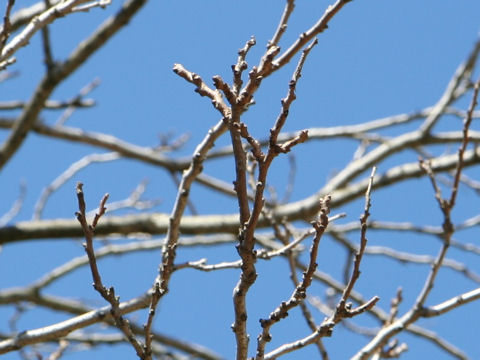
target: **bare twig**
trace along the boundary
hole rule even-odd
[[[68,169],[61,174],[51,183],[46,187],[43,190],[40,197],[37,201],[35,205],[35,211],[34,209],[33,219],[37,220],[41,218],[43,211],[48,200],[52,193],[56,191],[80,171],[93,163],[100,162],[105,162],[112,161],[116,160],[120,158],[119,154],[114,152],[115,153],[97,154],[91,154],[86,156],[70,165]]]
[[[355,284],[360,275],[360,264],[366,248],[367,242],[366,234],[367,228],[367,221],[370,214],[369,212],[370,208],[370,199],[373,180],[376,170],[375,166],[371,172],[369,185],[365,194],[365,208],[360,220],[361,226],[361,237],[360,246],[355,256],[353,272],[349,281],[344,291],[337,307],[335,316],[342,317],[355,315],[359,311],[363,312],[362,307],[353,310],[347,309],[346,301],[348,300]],[[375,303],[380,299],[377,297],[373,297],[371,301]]]
[[[315,234],[310,251],[310,256],[307,271],[304,273],[302,281],[297,285],[289,300],[280,304],[270,315],[268,319],[261,319],[260,322],[262,328],[262,332],[258,337],[256,357],[257,360],[265,359],[265,346],[271,339],[270,329],[275,323],[288,316],[288,311],[303,302],[307,295],[307,289],[311,284],[314,272],[315,272],[317,265],[316,261],[320,240],[327,227],[329,222],[328,215],[330,210],[329,205],[330,197],[328,196],[321,200],[321,211],[317,220],[312,224],[315,230]]]
[[[98,222],[106,210],[105,205],[108,198],[108,194],[105,195],[100,202],[99,211],[95,216],[91,224],[88,224],[86,217],[86,206],[84,198],[83,187],[83,183],[77,183],[76,189],[79,206],[79,210],[76,214],[77,219],[81,225],[84,232],[86,241],[84,245],[89,261],[92,277],[94,282],[93,287],[104,299],[110,303],[111,307],[110,312],[117,326],[124,334],[135,350],[140,359],[151,358],[151,354],[146,354],[145,350],[135,337],[129,325],[129,321],[124,318],[120,309],[120,304],[119,297],[116,296],[113,286],[108,289],[103,285],[96,261],[93,245],[93,238],[95,229]]]
[[[243,48],[238,51],[238,56],[236,65],[232,66],[233,75],[234,75],[233,79],[232,96],[238,96],[238,95],[243,84],[242,77],[243,71],[247,69],[248,66],[245,60],[246,56],[248,52],[256,43],[256,39],[252,36],[247,42]],[[233,97],[229,99],[230,103],[234,103]],[[223,91],[227,95],[230,91]]]
[[[60,117],[55,124],[56,127],[63,126],[66,122],[72,115],[79,106],[79,104],[90,103],[92,107],[96,103],[91,100],[90,101],[82,99],[86,96],[97,87],[100,85],[100,78],[95,78],[88,84],[81,89],[77,96],[70,100],[68,106]]]
[[[49,28],[46,24],[41,30],[43,50],[44,54],[44,61],[47,71],[48,72],[52,71],[55,65],[52,53],[50,38]],[[44,0],[46,9],[49,9],[51,6],[50,0]]]
[[[273,46],[278,46],[280,40],[284,33],[286,32],[288,24],[288,21],[294,9],[295,5],[295,0],[287,0],[286,3],[283,13],[276,30],[275,33],[272,38],[268,43],[267,47],[269,48]]]
[[[322,17],[309,29],[301,34],[298,39],[273,62],[273,66],[265,70],[266,74],[267,74],[289,62],[293,57],[297,53],[310,41],[316,36],[323,31],[328,28],[328,24],[333,17],[339,12],[344,5],[352,0],[337,0],[333,5],[329,5]]]
[[[195,91],[202,96],[209,97],[212,101],[213,106],[221,113],[223,117],[228,117],[230,113],[230,110],[223,100],[221,93],[217,90],[212,90],[209,86],[205,84],[201,77],[197,74],[189,71],[184,68],[181,64],[174,64],[173,70],[175,73],[196,86]]]
[[[354,268],[350,280],[343,290],[341,298],[332,314],[326,319],[322,323],[313,333],[304,338],[291,343],[285,344],[265,355],[264,359],[273,359],[279,356],[293,351],[298,348],[306,346],[314,342],[319,338],[325,336],[330,336],[335,325],[345,318],[350,318],[358,315],[372,309],[378,301],[379,297],[375,296],[368,301],[353,309],[351,304],[347,304],[347,300],[352,294],[354,285],[360,274],[359,267],[367,241],[366,235],[367,221],[369,215],[370,203],[370,194],[372,187],[374,174],[376,169],[373,168],[370,178],[369,186],[365,195],[365,207],[364,212],[360,220],[362,225],[360,249],[355,256]]]

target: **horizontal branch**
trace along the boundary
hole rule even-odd
[[[63,219],[19,222],[11,226],[0,228],[0,244],[9,243],[22,240],[54,238],[83,237],[83,233],[78,227],[77,220],[73,219]],[[96,235],[103,236],[117,234],[125,235],[134,233],[165,234],[169,224],[169,215],[162,213],[154,213],[152,214],[145,214],[105,217],[96,229]],[[219,215],[184,216],[180,225],[180,232],[185,235],[198,234],[227,233],[233,234],[238,231],[238,214],[233,214]],[[280,206],[275,211],[274,217],[279,220],[283,219],[289,221],[301,220],[308,221],[319,211],[318,197],[324,195],[324,189],[306,199]],[[418,163],[411,163],[395,167],[382,174],[375,177],[373,184],[373,189],[383,188],[407,179],[424,176],[423,172]],[[368,178],[359,182],[332,192],[331,208],[336,208],[357,198],[362,197],[368,185]],[[458,158],[455,154],[433,159],[431,163],[432,169],[436,172],[447,171],[455,168]],[[464,162],[465,166],[477,165],[480,157],[480,149],[465,152]],[[261,216],[256,227],[268,227],[271,223]]]
[[[144,147],[124,141],[112,135],[84,130],[78,128],[63,126],[49,126],[40,122],[35,122],[30,130],[37,134],[64,140],[86,144],[105,149],[118,152],[122,156],[165,168],[172,171],[180,171],[186,169],[190,162],[190,158],[183,158],[175,159],[167,156],[151,147]],[[369,131],[380,129],[390,126],[404,123],[427,116],[429,108],[417,113],[396,115],[362,124],[322,128],[311,128],[307,129],[309,137],[305,142],[329,138],[358,138],[365,137],[370,138],[374,136],[367,133]],[[461,131],[457,131],[428,135],[422,140],[422,145],[461,142],[463,137]],[[232,147],[229,146],[212,151],[206,159],[212,159],[232,155]],[[279,134],[278,142],[286,142],[298,136],[298,132]],[[9,129],[13,127],[15,120],[7,118],[0,118],[0,128]],[[480,141],[480,131],[469,131],[469,141]],[[268,145],[268,140],[260,141],[260,145]],[[449,109],[449,113],[454,113],[456,109]],[[474,115],[479,117],[480,113]]]
[[[59,127],[48,126],[36,121],[32,127],[32,131],[38,134],[57,138],[71,142],[76,142],[90,145],[117,152],[125,157],[142,161],[154,165],[160,166],[173,171],[186,169],[188,165],[188,161],[176,161],[167,157],[160,152],[148,147],[144,147],[126,142],[111,135],[101,133],[85,131],[81,129],[77,128],[63,126]],[[13,127],[14,121],[0,117],[0,128],[9,128]]]
[[[22,347],[29,345],[50,341],[56,341],[60,337],[65,337],[74,341],[80,341],[79,339],[75,340],[75,336],[81,336],[76,332],[72,333],[72,331],[92,325],[99,322],[108,323],[113,321],[109,311],[111,307],[105,307],[91,311],[83,302],[79,301],[71,300],[49,295],[44,295],[40,294],[33,289],[23,289],[17,288],[8,290],[1,291],[0,299],[2,304],[6,304],[16,302],[29,302],[49,309],[62,311],[70,314],[79,315],[71,319],[56,324],[22,333],[13,338],[0,341],[0,354],[17,350]],[[221,358],[209,349],[197,344],[189,343],[158,332],[153,332],[152,335],[154,340],[167,346],[172,347],[201,359],[218,360]],[[150,296],[147,294],[127,302],[121,303],[120,308],[123,314],[126,314],[147,307],[150,301]],[[140,335],[144,333],[143,327],[132,323],[132,329],[135,334]],[[123,334],[119,334],[124,342]]]
[[[2,354],[19,349],[27,345],[38,343],[60,338],[75,330],[80,329],[93,324],[111,319],[110,306],[106,306],[96,310],[91,311],[79,316],[48,326],[19,333],[15,338],[0,341],[0,354]],[[124,302],[119,305],[120,310],[123,315],[140,309],[148,307],[150,300],[150,294],[146,294],[130,301]]]
[[[70,107],[75,107],[82,108],[95,106],[95,101],[92,99],[77,99],[79,98],[71,100],[64,101],[52,100],[47,100],[44,105],[45,109],[59,110],[64,109]],[[14,110],[21,109],[25,108],[28,104],[23,101],[2,101],[0,104],[0,110]]]

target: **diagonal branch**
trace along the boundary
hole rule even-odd
[[[4,166],[19,148],[22,144],[44,106],[45,102],[50,96],[56,87],[76,70],[93,54],[101,47],[119,30],[128,23],[133,16],[146,2],[146,0],[127,0],[119,12],[105,21],[89,38],[81,43],[73,52],[66,61],[56,67],[54,71],[48,72],[38,85],[23,112],[15,122],[11,132],[0,148],[0,170]],[[20,46],[15,43],[5,47],[2,54],[2,58],[5,56],[9,57],[14,50]],[[75,5],[75,1],[70,0],[57,5],[69,9]],[[52,20],[50,12],[55,12],[56,6],[47,11],[46,19],[42,20],[46,22]],[[19,45],[24,42],[18,40]],[[30,33],[26,31],[25,35]]]

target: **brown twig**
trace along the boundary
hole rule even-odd
[[[328,215],[330,211],[329,204],[331,197],[327,196],[320,200],[321,204],[321,210],[318,218],[315,222],[311,223],[315,230],[315,234],[310,251],[309,263],[306,271],[304,272],[302,281],[297,285],[289,300],[280,304],[270,315],[268,319],[261,319],[260,322],[262,328],[262,332],[257,339],[257,346],[256,359],[260,360],[264,359],[265,353],[265,347],[267,342],[271,341],[270,328],[276,323],[287,316],[288,316],[288,311],[297,306],[302,302],[303,302],[307,295],[306,292],[312,281],[313,275],[317,266],[316,260],[317,258],[318,248],[321,238],[325,231],[329,222]]]
[[[243,72],[249,67],[245,60],[246,56],[248,52],[256,43],[256,39],[252,36],[246,43],[244,47],[238,51],[238,56],[236,64],[232,66],[233,76],[233,84],[232,91],[235,97],[237,97],[240,91],[243,84],[242,76]]]
[[[288,145],[283,148],[277,144],[277,137],[287,118],[290,106],[295,99],[295,90],[297,82],[300,77],[303,65],[309,52],[316,42],[312,42],[303,52],[290,82],[286,98],[282,100],[282,110],[270,132],[270,144],[267,154],[263,155],[258,146],[253,146],[256,150],[254,154],[259,165],[258,175],[256,184],[255,195],[252,211],[250,212],[247,195],[246,166],[246,158],[241,141],[241,130],[246,128],[240,121],[238,105],[248,103],[251,99],[255,86],[240,95],[236,107],[233,107],[232,118],[230,122],[230,131],[234,153],[236,173],[236,179],[234,184],[238,199],[240,218],[239,243],[237,249],[242,261],[242,270],[239,281],[234,290],[234,302],[235,320],[232,328],[235,334],[237,346],[236,360],[246,359],[248,349],[248,336],[246,330],[247,311],[246,306],[246,296],[249,289],[256,280],[256,272],[255,267],[256,255],[253,249],[255,244],[254,233],[265,202],[264,193],[269,168],[274,158],[284,150],[289,151],[292,146]],[[302,138],[306,138],[306,133],[295,142],[300,143]],[[252,83],[246,85],[247,90]],[[256,145],[252,139],[251,144]]]
[[[363,312],[362,307],[352,310],[347,308],[347,304],[346,303],[360,274],[360,265],[367,243],[366,233],[367,229],[367,221],[370,214],[369,211],[371,204],[371,192],[373,180],[376,170],[375,166],[371,172],[369,185],[365,194],[365,209],[360,219],[361,227],[361,237],[359,249],[355,255],[353,272],[347,285],[337,306],[335,317],[350,317],[360,311]],[[377,302],[379,298],[374,296],[371,301]]]
[[[306,337],[289,344],[285,344],[265,355],[265,359],[273,359],[283,354],[293,351],[298,348],[315,342],[318,338],[326,336],[331,336],[334,326],[345,318],[350,318],[372,309],[379,300],[377,295],[357,307],[352,309],[351,304],[347,304],[347,300],[352,294],[354,285],[360,274],[359,267],[367,241],[366,235],[367,221],[369,215],[370,203],[370,195],[375,169],[373,168],[370,178],[370,182],[365,195],[365,210],[360,220],[362,225],[360,249],[355,256],[354,268],[349,282],[343,290],[341,298],[332,314],[326,319],[322,323],[313,333]]]
[[[296,239],[290,242],[289,239],[293,237],[294,230],[289,224],[284,222],[279,225],[273,216],[273,211],[265,207],[262,212],[265,217],[269,219],[273,231],[276,238],[281,241],[284,246],[283,248],[266,254],[269,260],[272,253],[276,255],[281,254],[287,258],[290,270],[290,279],[292,280],[295,290],[300,284],[297,274],[296,259],[298,255],[298,251],[292,251],[300,241],[316,233],[315,228],[312,228],[302,234]],[[317,327],[315,320],[309,309],[303,300],[299,304],[303,316],[307,324],[312,331],[315,331]],[[327,351],[323,344],[322,339],[318,339],[315,343],[323,360],[328,360],[329,358]],[[257,253],[258,258],[264,258],[259,250]],[[328,217],[329,223],[336,217]]]
[[[237,104],[240,109],[245,110],[253,101],[253,96],[256,91],[259,87],[262,81],[266,76],[264,73],[266,69],[270,69],[274,58],[279,54],[280,48],[276,46],[271,46],[273,47],[268,48],[261,60],[258,67],[254,66],[249,73],[249,79],[247,83],[240,92],[240,93],[237,99]]]
[[[52,53],[50,38],[50,33],[48,25],[46,25],[41,29],[42,41],[44,56],[44,62],[48,73],[54,69],[55,64]],[[44,0],[46,9],[49,9],[51,6],[50,0]]]
[[[266,68],[262,75],[266,75],[289,62],[300,50],[317,35],[327,29],[330,21],[342,8],[346,4],[352,0],[337,0],[333,5],[329,5],[322,17],[309,29],[301,34],[298,39],[273,62],[272,66]]]
[[[105,195],[100,202],[99,211],[95,216],[91,224],[88,224],[86,217],[86,205],[83,190],[83,184],[79,182],[76,187],[77,196],[78,200],[79,210],[76,214],[77,219],[81,225],[85,236],[85,242],[84,247],[88,257],[93,280],[93,287],[104,299],[110,303],[111,307],[110,312],[117,326],[124,334],[135,350],[140,359],[150,359],[150,357],[147,358],[143,347],[138,341],[134,335],[129,325],[129,321],[123,317],[120,307],[119,297],[116,296],[113,286],[108,289],[103,285],[100,273],[97,266],[93,244],[93,238],[96,226],[98,222],[106,210],[105,204],[109,195]]]
[[[228,117],[231,111],[228,106],[224,102],[220,91],[211,89],[208,85],[206,85],[202,79],[197,73],[191,72],[187,70],[180,64],[174,64],[173,71],[178,75],[196,86],[195,92],[199,93],[201,96],[205,96],[211,99],[213,106],[221,113],[223,117]]]
[[[268,43],[267,48],[273,47],[274,46],[278,46],[280,40],[284,33],[286,32],[288,24],[288,21],[295,7],[295,0],[287,0],[285,6],[283,13],[276,30],[275,33],[272,38]]]
[[[177,197],[169,219],[168,227],[165,244],[162,250],[162,262],[159,270],[159,274],[155,280],[153,287],[154,291],[151,303],[149,316],[146,327],[152,322],[156,307],[161,297],[167,293],[172,272],[174,271],[174,264],[176,256],[176,250],[180,233],[180,223],[187,205],[191,186],[203,169],[203,163],[206,158],[207,154],[214,145],[216,139],[226,131],[227,127],[226,123],[231,116],[231,110],[224,102],[219,90],[213,90],[204,83],[200,76],[187,70],[181,64],[175,64],[173,71],[181,77],[197,86],[195,91],[202,96],[206,96],[210,98],[214,106],[222,115],[223,119],[213,127],[209,131],[203,140],[196,148],[191,159],[188,169],[183,172],[181,181],[178,187]]]

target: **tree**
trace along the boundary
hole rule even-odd
[[[0,228],[2,284],[0,294],[2,320],[0,353],[18,358],[101,357],[160,359],[200,358],[204,359],[347,358],[418,357],[426,353],[459,358],[480,355],[471,334],[478,325],[469,323],[480,298],[477,236],[478,150],[479,132],[475,130],[476,106],[480,83],[477,67],[480,41],[471,35],[480,5],[407,3],[337,1],[329,5],[285,2],[284,6],[253,2],[184,4],[127,0],[123,2],[72,0],[45,0],[31,5],[2,2],[4,14],[0,37],[1,101],[3,135],[1,149],[3,215]],[[444,70],[461,61],[449,80]],[[435,23],[436,16],[450,24]],[[389,21],[382,29],[383,13]]]

